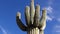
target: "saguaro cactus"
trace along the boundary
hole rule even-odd
[[[26,6],[25,11],[25,13],[26,25],[23,24],[21,20],[21,13],[17,12],[16,19],[18,25],[21,30],[26,31],[27,31],[28,34],[44,34],[44,30],[46,26],[46,10],[44,10],[46,9],[42,10],[42,16],[40,18],[40,7],[38,3],[36,6],[36,8],[34,8],[34,0],[31,0],[30,8],[29,6]]]

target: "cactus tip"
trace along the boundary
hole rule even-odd
[[[17,15],[20,19],[21,17],[21,13],[19,12],[18,11],[16,17]]]

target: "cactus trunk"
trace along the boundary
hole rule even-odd
[[[27,32],[27,34],[39,34],[39,28],[37,27],[35,28],[29,28]]]

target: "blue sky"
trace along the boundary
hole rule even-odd
[[[25,19],[24,15],[25,7],[26,5],[30,5],[30,0],[0,0],[0,34],[26,34],[28,32],[25,32],[19,29],[16,23],[16,14],[19,10],[21,14],[21,19],[25,25],[25,21],[24,17]],[[60,0],[35,0],[35,6],[38,2],[40,4],[41,8],[41,10],[45,7],[47,11],[47,23],[46,21],[47,25],[45,30],[45,34],[60,34],[60,14],[59,16],[60,12]]]

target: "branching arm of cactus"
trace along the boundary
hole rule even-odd
[[[41,30],[44,30],[46,26],[46,10],[44,10],[46,9],[42,10],[42,16],[40,20]]]
[[[20,29],[24,31],[27,31],[27,27],[24,25],[20,19],[21,16],[19,15],[21,15],[18,11],[16,18],[17,23]]]
[[[40,16],[40,6],[41,5],[37,4],[35,10],[34,21],[34,26],[39,26]]]
[[[25,11],[25,17],[27,26],[31,25],[30,24],[30,7],[28,6],[26,6]]]
[[[34,4],[34,0],[31,0],[30,7],[30,23],[33,24],[34,20],[35,9]]]

